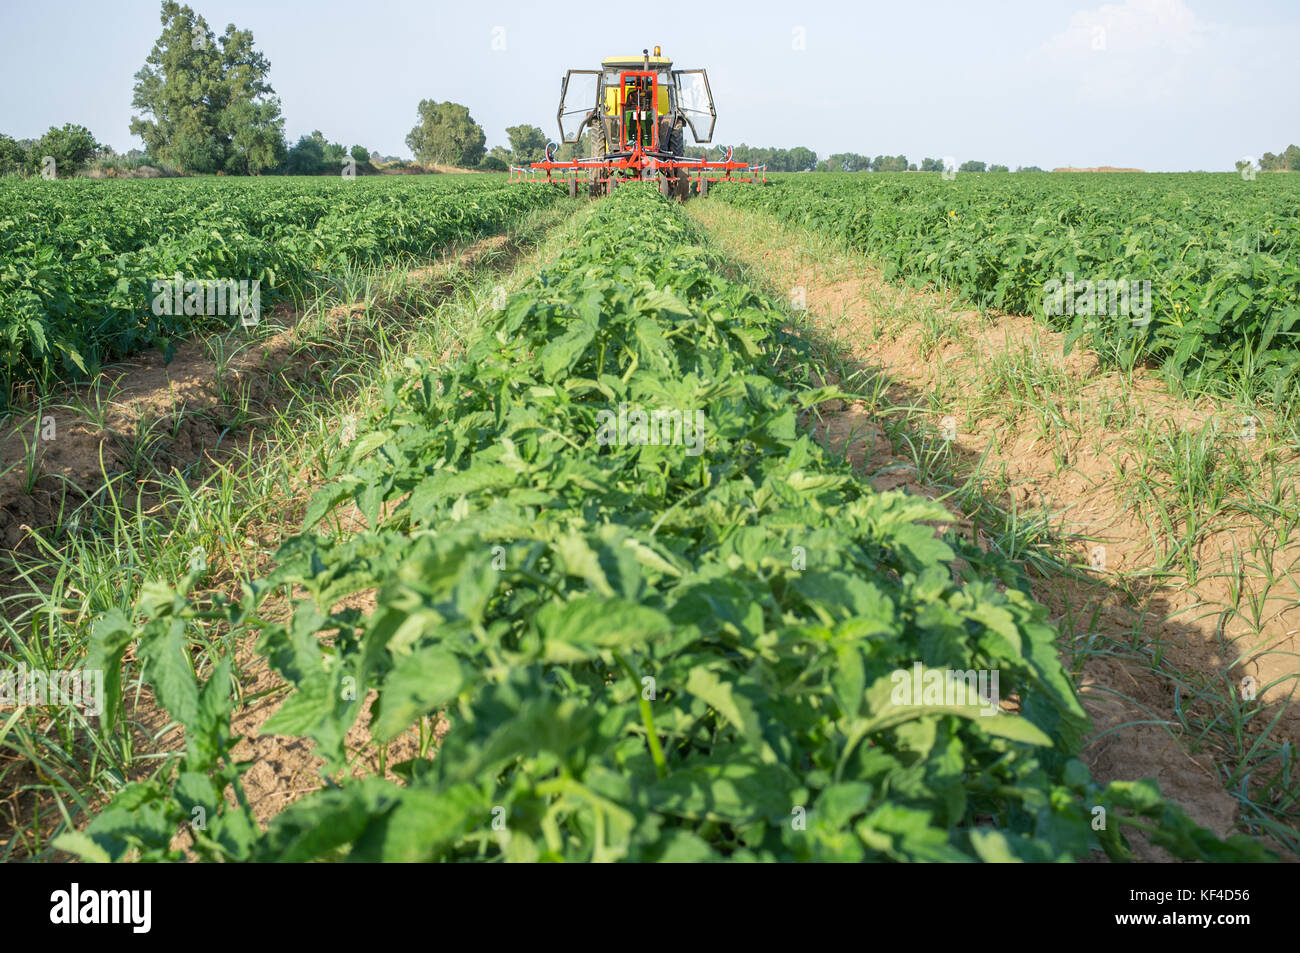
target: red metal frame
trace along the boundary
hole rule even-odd
[[[624,180],[655,180],[662,174],[674,179],[680,170],[685,170],[699,192],[701,182],[767,182],[766,176],[758,177],[765,169],[734,160],[728,146],[724,160],[714,162],[686,157],[667,156],[659,150],[659,121],[658,110],[659,84],[657,71],[629,70],[620,73],[617,104],[619,131],[619,147],[606,157],[594,157],[563,162],[552,159],[555,143],[548,144],[545,161],[531,163],[528,169],[511,166],[510,181],[544,182],[567,187],[571,180],[594,169],[606,171],[606,178],[612,180],[617,176]],[[633,147],[630,151],[623,147],[629,140],[625,126],[625,96],[628,78],[648,77],[652,90],[651,150],[642,149],[640,127],[632,139]],[[636,119],[638,125],[646,120],[642,116]],[[597,103],[597,109],[603,109],[603,103]],[[749,175],[732,175],[741,172]]]

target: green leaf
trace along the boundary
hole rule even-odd
[[[140,642],[139,655],[143,662],[143,677],[154,689],[159,702],[173,718],[188,729],[195,729],[199,708],[199,687],[190,659],[185,620],[172,616],[159,619],[146,625]]]
[[[543,641],[545,659],[554,662],[572,662],[591,657],[604,649],[622,649],[639,646],[657,639],[671,631],[671,622],[660,612],[627,600],[592,595],[579,597],[565,603],[548,603],[535,616],[534,623]]]
[[[448,703],[458,695],[467,682],[459,660],[455,654],[439,645],[416,649],[412,654],[398,659],[393,669],[385,677],[379,700],[378,713],[371,727],[372,736],[381,743],[392,740],[420,716],[427,714]]]
[[[99,724],[105,729],[110,729],[115,725],[122,698],[121,684],[122,660],[125,650],[136,635],[136,631],[128,616],[118,608],[108,610],[94,625],[86,662],[86,671],[103,671],[104,694]]]

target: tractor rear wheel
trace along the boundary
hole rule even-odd
[[[684,126],[673,124],[668,143],[669,147],[668,151],[675,156],[680,157],[684,156]]]
[[[597,120],[590,125],[589,137],[589,157],[596,158],[603,157],[608,152],[605,128],[601,121]]]
[[[589,158],[601,158],[607,153],[607,140],[603,122],[598,119],[591,123],[588,134],[589,146]],[[608,194],[610,190],[608,175],[607,171],[599,167],[588,170],[588,189],[590,198],[597,198]]]

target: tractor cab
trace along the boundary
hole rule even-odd
[[[673,70],[671,60],[655,48],[653,56],[646,50],[639,56],[609,57],[602,61],[600,70],[569,70],[562,82],[558,120],[562,143],[576,143],[585,131],[592,130],[592,155],[640,150],[682,153],[682,137],[675,130],[688,125],[696,143],[710,143],[716,115],[705,69]]]

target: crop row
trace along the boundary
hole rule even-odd
[[[158,308],[157,280],[257,282],[261,305],[303,293],[316,276],[333,273],[350,263],[373,263],[394,255],[429,257],[446,244],[498,230],[521,212],[554,200],[553,189],[502,188],[499,180],[485,179],[436,185],[421,179],[197,181],[64,182],[0,181],[0,401],[15,380],[73,377],[93,373],[100,364],[151,346],[165,346],[197,329],[232,325],[228,307],[219,316],[186,304],[185,295],[173,295]]]
[[[110,673],[104,732],[118,719],[122,658],[129,646],[158,699],[188,733],[185,757],[157,779],[129,783],[86,830],[58,842],[87,858],[176,858],[175,834],[203,859],[1052,860],[1127,851],[1120,829],[1133,820],[1180,856],[1227,859],[1260,855],[1249,840],[1216,841],[1143,782],[1096,787],[1077,756],[1087,721],[1054,648],[1055,632],[1011,565],[934,528],[952,519],[940,505],[903,493],[875,493],[799,429],[799,414],[835,392],[805,383],[807,354],[771,300],[727,280],[676,209],[651,187],[626,186],[591,210],[583,235],[538,281],[511,297],[462,359],[440,366],[414,358],[349,445],[267,577],[247,583],[240,602],[209,601],[196,568],[175,589],[154,581],[138,604],[111,611],[96,624],[89,665]],[[258,650],[293,689],[263,731],[311,738],[339,784],[305,796],[258,830],[230,758],[231,670],[225,661],[195,677],[188,643],[230,630],[258,636]],[[389,767],[402,781],[351,777],[344,738],[366,708],[373,740],[418,739],[418,755]],[[331,531],[335,509],[355,506],[368,528],[349,536]],[[452,725],[435,758],[427,757],[432,716],[446,710]],[[978,675],[981,697],[952,695],[952,672]],[[358,592],[375,594],[369,613],[340,603]],[[285,593],[305,593],[286,613]]]
[[[1171,378],[1197,384],[1247,380],[1240,392],[1277,401],[1296,396],[1300,383],[1300,178],[1276,175],[1249,180],[1233,175],[958,175],[946,181],[940,174],[789,177],[764,190],[721,186],[715,196],[734,205],[757,208],[840,239],[882,263],[887,274],[955,287],[979,304],[1011,312],[1043,316],[1073,341],[1082,339],[1102,357],[1128,366],[1141,360],[1163,364]],[[1115,281],[1137,292],[1134,298],[1098,284]]]

